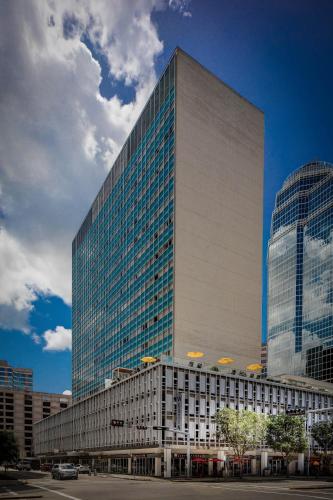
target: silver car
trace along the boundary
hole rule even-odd
[[[52,472],[51,472],[53,480],[54,479],[78,479],[78,472],[76,468],[75,468],[73,464],[65,463],[63,464],[57,464],[52,468]]]
[[[81,473],[82,474],[91,474],[91,472],[89,466],[85,465],[80,465],[76,466],[76,467],[79,474]]]

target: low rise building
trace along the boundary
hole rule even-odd
[[[0,387],[0,430],[7,430],[13,432],[17,440],[19,447],[20,459],[33,456],[33,424],[68,407],[71,402],[71,396],[60,394],[55,394],[40,392],[33,392],[30,390],[12,390],[9,388]]]
[[[17,368],[9,365],[9,363],[5,360],[0,360],[0,388],[7,388],[15,390],[32,390],[33,384],[33,373],[32,369],[28,368]]]
[[[170,362],[160,361],[152,365],[132,372],[124,378],[120,377],[105,389],[74,404],[70,407],[37,423],[34,427],[35,453],[46,461],[57,460],[70,456],[72,461],[86,462],[101,471],[171,476],[184,473],[189,444],[193,468],[206,466],[209,474],[214,468],[218,470],[228,460],[233,468],[231,452],[224,443],[217,441],[215,417],[217,411],[225,407],[249,410],[269,415],[283,413],[288,409],[299,407],[308,412],[308,423],[320,418],[326,418],[333,405],[333,385],[315,382],[315,388],[310,379],[291,380],[286,381],[265,379],[253,374],[228,373],[223,369],[205,367],[200,363]],[[260,448],[249,454],[247,469],[254,471],[258,466],[264,467],[268,459],[267,452]],[[318,409],[318,413],[308,411]]]

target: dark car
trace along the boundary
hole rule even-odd
[[[50,472],[52,470],[53,466],[53,464],[51,463],[44,463],[40,465],[40,469],[41,471],[45,471]]]
[[[73,464],[65,463],[63,464],[58,464],[54,465],[51,472],[53,480],[54,479],[60,479],[58,480],[67,479],[78,479],[78,472],[76,468]]]

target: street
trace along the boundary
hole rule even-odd
[[[227,483],[205,482],[170,481],[159,479],[148,480],[144,478],[135,480],[131,479],[107,476],[80,476],[78,480],[57,481],[51,479],[49,474],[31,474],[35,477],[27,479],[22,479],[22,482],[13,481],[1,482],[0,487],[0,500],[12,498],[22,499],[37,498],[48,500],[58,500],[62,498],[67,498],[73,500],[88,500],[92,499],[109,500],[147,500],[151,499],[155,500],[184,499],[199,500],[207,498],[212,499],[244,500],[267,499],[278,498],[282,500],[303,499],[314,499],[333,500],[333,482],[315,481],[284,480],[279,482],[266,481],[254,482],[231,482]]]

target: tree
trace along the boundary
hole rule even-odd
[[[218,439],[223,439],[233,450],[234,454],[242,465],[245,453],[261,444],[265,437],[266,429],[266,419],[264,415],[245,410],[238,410],[227,408],[225,408],[216,413],[215,419],[216,417],[217,435]],[[240,467],[240,474],[242,474],[242,467]]]
[[[268,422],[267,427],[266,444],[275,451],[280,452],[284,458],[287,466],[287,475],[288,473],[288,467],[291,455],[295,453],[301,453],[306,449],[307,445],[305,430],[305,423],[303,417],[281,414],[280,415],[270,416]]]
[[[19,455],[19,451],[15,436],[12,432],[6,431],[0,431],[0,464],[9,463],[17,461]]]
[[[323,468],[325,473],[329,472],[330,457],[328,453],[329,451],[333,450],[333,421],[329,422],[327,421],[318,422],[313,424],[311,430],[311,434],[313,438],[321,449],[323,457]]]

